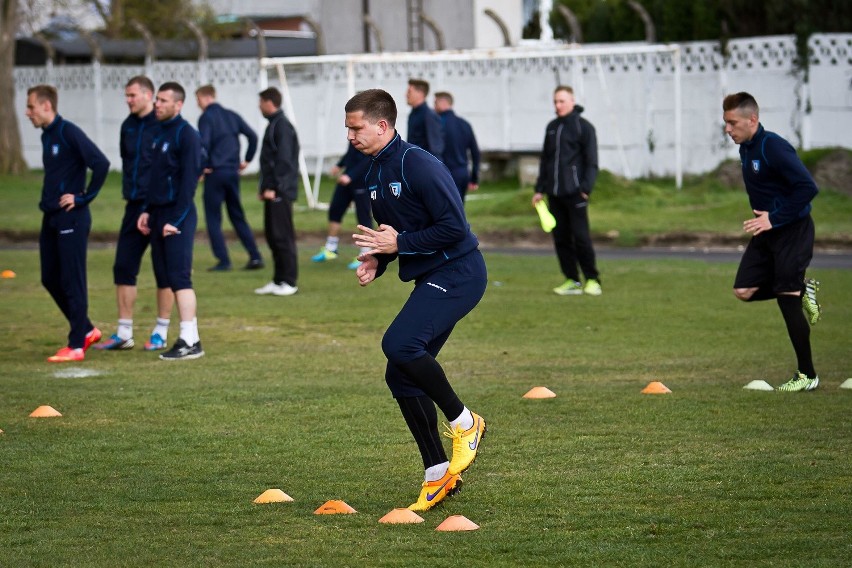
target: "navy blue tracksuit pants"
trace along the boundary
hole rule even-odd
[[[386,381],[395,399],[425,396],[425,392],[397,367],[395,363],[405,363],[416,360],[427,354],[436,357],[450,335],[455,325],[476,306],[483,296],[487,285],[487,274],[484,259],[478,249],[462,257],[451,261],[416,281],[415,287],[402,309],[386,331],[382,341],[382,348],[388,360],[386,371]]]
[[[44,215],[40,235],[41,281],[69,323],[68,346],[75,349],[84,347],[86,334],[94,328],[87,315],[88,303],[86,262],[88,237],[91,227],[91,215],[87,206],[79,209],[75,208],[70,211],[61,210]]]
[[[229,265],[230,261],[222,229],[222,203],[224,202],[227,210],[228,216],[240,241],[249,254],[252,260],[260,260],[261,257],[251,229],[246,220],[245,214],[240,200],[240,181],[238,171],[218,169],[205,175],[203,197],[208,235],[213,253],[220,263]]]

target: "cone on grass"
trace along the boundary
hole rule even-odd
[[[47,405],[42,405],[44,406],[40,406],[30,413],[29,417],[60,417],[63,415],[52,407]]]
[[[852,378],[847,378],[840,386],[841,389],[852,389]]]
[[[253,503],[258,504],[264,504],[282,502],[292,502],[295,500],[280,489],[271,488],[263,492],[263,493],[253,500]]]
[[[320,515],[321,514],[355,514],[357,511],[342,500],[329,500],[314,511],[314,514]]]
[[[652,381],[640,392],[643,394],[670,394],[672,391],[665,386],[662,382],[656,381]]]
[[[764,380],[753,380],[743,387],[743,388],[747,390],[768,391],[774,391],[774,388],[768,383]]]
[[[552,398],[557,397],[555,393],[546,387],[540,386],[530,389],[525,395],[524,393],[523,398],[532,399],[537,399]]]
[[[453,515],[444,520],[435,530],[440,531],[452,532],[455,531],[470,531],[480,529],[479,525],[471,521],[462,515]]]
[[[16,273],[11,270],[7,269],[0,272],[0,278],[7,279],[11,279],[16,277]]]
[[[414,524],[424,522],[424,519],[416,513],[406,508],[395,508],[379,519],[378,523],[389,524]]]

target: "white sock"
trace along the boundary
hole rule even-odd
[[[369,247],[361,247],[360,249],[360,253],[363,254],[368,252],[372,249]]]
[[[474,423],[471,412],[465,406],[462,412],[456,419],[450,421],[450,426],[453,430],[460,425],[462,430],[465,431],[469,429],[473,426]]]
[[[156,325],[151,334],[159,334],[164,341],[167,340],[169,324],[170,324],[170,319],[158,318],[156,320]]]
[[[197,317],[189,321],[180,321],[180,333],[179,337],[185,341],[188,346],[191,346],[195,344],[200,340],[199,337],[197,325]]]
[[[326,249],[332,252],[336,252],[338,248],[339,241],[339,237],[328,236],[326,243]]]
[[[447,473],[449,465],[449,460],[444,462],[430,467],[425,470],[424,480],[428,482],[440,480]]]
[[[118,319],[118,326],[116,335],[121,339],[125,341],[133,337],[133,319]]]

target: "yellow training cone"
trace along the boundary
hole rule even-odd
[[[29,416],[32,417],[60,417],[63,415],[50,406],[44,405],[35,409]]]
[[[314,511],[314,514],[352,514],[358,512],[342,500],[329,500]]]
[[[479,529],[480,526],[461,515],[454,515],[449,517],[438,526],[435,530],[438,531],[470,531]]]
[[[537,399],[552,398],[556,397],[556,394],[548,388],[541,386],[535,387],[528,391],[523,397],[529,399]]]
[[[640,393],[647,394],[668,394],[673,392],[665,386],[662,382],[657,381],[653,381],[646,386]]]
[[[293,502],[294,499],[279,489],[268,489],[252,501],[256,504],[263,504],[281,502]]]
[[[378,520],[379,523],[388,524],[412,524],[424,522],[424,519],[416,513],[406,508],[396,508],[391,511]]]
[[[16,277],[16,273],[11,270],[7,269],[0,272],[0,278],[7,279],[11,279]]]

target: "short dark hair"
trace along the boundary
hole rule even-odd
[[[453,97],[450,92],[443,91],[439,91],[441,92],[436,92],[434,96],[435,96],[436,99],[443,99],[448,101],[451,106],[453,105],[454,101]]]
[[[739,92],[734,94],[730,94],[725,97],[723,101],[723,111],[738,110],[745,114],[753,114],[759,118],[759,108],[758,104],[752,95],[746,92]]]
[[[158,92],[167,91],[172,91],[175,95],[175,100],[182,102],[186,99],[186,94],[184,88],[180,84],[176,82],[170,81],[162,84],[159,88]]]
[[[277,88],[273,87],[269,87],[259,93],[260,99],[271,102],[276,108],[280,108],[282,104],[282,94]]]
[[[53,112],[57,112],[58,104],[58,90],[52,85],[41,84],[28,88],[27,95],[34,94],[39,102],[50,101]]]
[[[202,96],[209,96],[215,98],[216,96],[216,91],[214,86],[210,84],[201,86],[195,90],[195,94]]]
[[[554,90],[554,94],[555,94],[560,91],[564,91],[572,95],[574,94],[574,91],[572,87],[565,85],[558,85]]]
[[[345,113],[363,112],[364,117],[370,122],[374,124],[381,120],[386,120],[391,127],[395,127],[397,115],[397,108],[393,97],[388,93],[381,89],[370,89],[361,92],[352,97],[345,105]]]
[[[428,95],[430,89],[430,85],[427,81],[420,79],[409,79],[408,83],[410,86],[423,93],[424,96]]]
[[[129,80],[125,86],[127,88],[133,85],[138,85],[142,89],[154,93],[155,87],[151,79],[146,76],[142,75],[138,75],[133,77]]]

